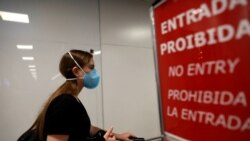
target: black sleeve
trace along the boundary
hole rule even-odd
[[[62,95],[64,96],[60,96],[53,101],[52,102],[49,107],[47,112],[46,119],[46,126],[47,134],[60,134],[67,135],[71,134],[73,126],[74,126],[75,109],[76,105],[76,100],[73,96],[67,95]]]

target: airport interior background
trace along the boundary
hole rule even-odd
[[[71,49],[79,49],[88,51],[93,48],[95,52],[94,59],[97,69],[101,75],[101,83],[97,89],[92,90],[84,89],[79,96],[90,116],[92,124],[105,129],[114,126],[114,132],[123,132],[130,131],[140,137],[149,138],[160,136],[160,123],[156,84],[154,60],[153,48],[152,27],[150,16],[150,8],[153,1],[145,0],[47,0],[43,1],[39,0],[0,0],[0,8],[1,14],[8,12],[19,13],[28,15],[28,21],[20,22],[13,22],[0,19],[0,117],[0,141],[14,141],[26,130],[31,126],[45,101],[51,93],[66,80],[60,75],[58,67],[62,55]]]
[[[129,131],[139,137],[149,140],[180,141],[206,141],[223,140],[232,141],[236,140],[245,141],[250,141],[250,108],[248,104],[250,100],[249,94],[250,90],[250,64],[249,60],[250,52],[250,5],[249,0],[195,0],[191,2],[186,0],[0,0],[0,129],[0,141],[14,141],[32,125],[48,97],[67,80],[59,73],[59,61],[63,55],[72,49],[78,49],[86,51],[94,50],[93,55],[95,66],[101,77],[100,85],[94,89],[83,89],[79,96],[90,117],[92,125],[105,129],[113,127],[115,133],[123,133]]]

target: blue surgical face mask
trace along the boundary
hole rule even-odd
[[[83,80],[83,83],[86,88],[91,89],[96,88],[98,85],[100,80],[100,76],[97,72],[96,69],[92,69],[94,70],[89,71],[91,72],[85,73]]]
[[[69,51],[68,53],[75,63],[83,72],[84,73],[83,80],[84,87],[89,88],[87,89],[92,89],[97,87],[99,83],[100,79],[100,75],[97,73],[96,69],[92,69],[91,71],[86,73],[76,61],[73,57]],[[68,78],[70,79],[66,79],[69,80],[74,80],[78,78]]]

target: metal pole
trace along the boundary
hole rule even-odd
[[[158,62],[157,51],[156,38],[155,29],[154,24],[155,26],[154,19],[154,10],[155,6],[157,6],[161,3],[163,2],[161,1],[158,2],[160,3],[155,3],[154,6],[150,7],[150,16],[152,24],[152,28],[150,29],[152,29],[153,45],[154,56],[155,72],[156,79],[157,85],[158,102],[158,107],[160,120],[160,124],[161,136],[159,137],[148,139],[147,140],[161,139],[160,138],[163,140],[165,136],[164,129],[163,117],[162,112],[162,106],[161,93],[159,77]]]

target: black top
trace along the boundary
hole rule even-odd
[[[54,99],[49,106],[45,117],[45,125],[44,129],[45,137],[48,135],[69,135],[69,140],[67,141],[82,141],[86,140],[86,138],[90,136],[90,129],[91,123],[88,115],[86,110],[81,102],[79,101],[73,96],[69,94],[62,94]]]

